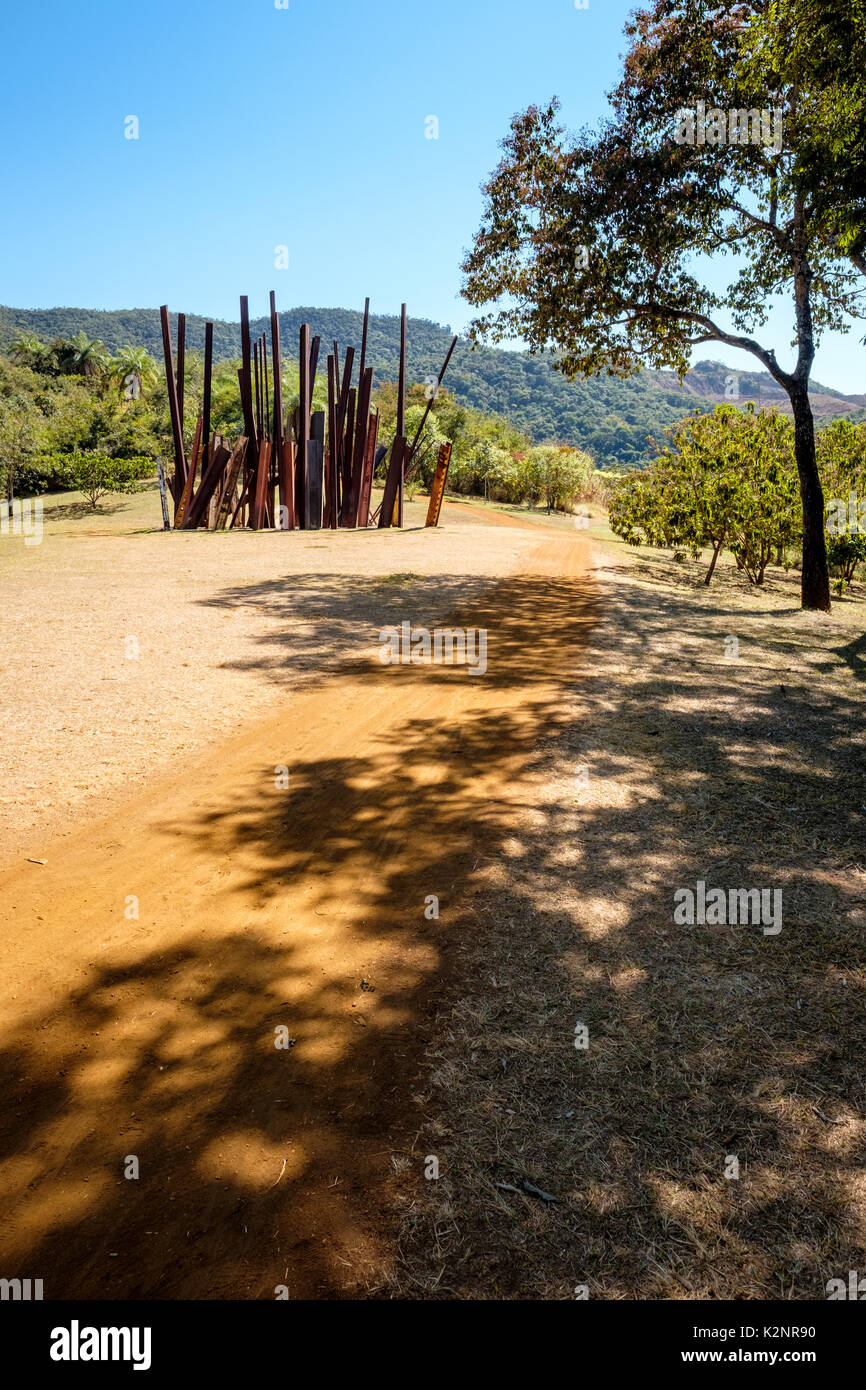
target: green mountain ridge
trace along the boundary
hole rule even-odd
[[[731,399],[740,406],[751,400],[788,411],[787,396],[767,373],[743,371],[709,361],[698,362],[680,383],[674,373],[643,371],[628,380],[604,375],[571,383],[555,370],[550,357],[459,342],[444,383],[461,403],[505,417],[529,434],[535,442],[563,442],[588,450],[601,466],[630,466],[648,461],[654,451],[647,437],[661,438],[666,427],[694,409],[711,409],[716,402]],[[20,333],[29,331],[45,341],[83,331],[114,352],[127,344],[146,347],[159,361],[163,358],[159,310],[137,309],[111,311],[68,308],[29,310],[0,306],[0,352]],[[279,314],[284,357],[295,357],[300,325],[307,322],[322,339],[321,363],[335,338],[342,352],[347,345],[360,346],[363,314],[355,310],[301,306]],[[450,329],[423,318],[408,319],[408,380],[437,376],[453,335]],[[374,366],[377,382],[397,380],[400,322],[397,316],[370,314],[367,364]],[[866,413],[866,395],[850,395],[813,383],[813,409],[817,418]],[[240,323],[214,320],[214,352],[217,360],[240,356]],[[187,349],[203,351],[205,317],[186,315]],[[264,315],[251,323],[253,336],[269,330],[269,319]]]

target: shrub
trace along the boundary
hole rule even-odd
[[[57,474],[68,487],[81,492],[88,500],[92,509],[97,510],[101,497],[108,493],[133,493],[141,490],[144,480],[154,475],[155,467],[153,460],[145,457],[117,458],[94,452],[56,455],[50,460]]]
[[[698,556],[707,545],[714,552],[704,581],[709,585],[722,545],[727,545],[751,584],[762,585],[767,565],[800,537],[799,483],[794,461],[792,424],[780,413],[720,405],[709,415],[693,415],[669,429],[672,447],[666,446],[650,468],[617,484],[610,510],[610,527],[630,545],[645,543]]]
[[[827,540],[827,550],[828,562],[831,572],[837,578],[836,590],[841,595],[845,586],[850,584],[853,578],[858,564],[866,560],[866,535],[860,532],[855,532],[829,536]]]

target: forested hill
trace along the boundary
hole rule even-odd
[[[452,360],[446,383],[460,401],[481,410],[502,415],[530,434],[535,442],[560,441],[587,448],[602,466],[636,464],[652,456],[646,436],[661,437],[664,427],[696,407],[710,408],[736,386],[740,405],[750,398],[787,409],[787,397],[766,373],[742,371],[732,383],[733,369],[710,362],[699,363],[680,385],[673,374],[643,372],[628,381],[602,375],[583,382],[568,383],[553,367],[548,358],[488,348],[474,348],[461,341]],[[34,333],[45,341],[82,332],[101,341],[113,352],[128,344],[144,346],[161,361],[162,343],[158,310],[103,311],[69,308],[28,310],[0,307],[0,352],[21,332]],[[325,344],[360,345],[362,314],[353,310],[299,307],[280,314],[284,355],[295,354],[300,323],[309,322]],[[408,372],[410,381],[438,374],[452,336],[450,330],[425,319],[408,319]],[[395,316],[371,315],[367,358],[379,381],[397,379],[399,319]],[[864,410],[866,396],[848,396],[813,384],[813,407],[818,417]],[[236,357],[240,352],[240,323],[215,322],[214,341],[216,358]],[[205,318],[187,316],[187,344],[194,349],[203,349]],[[264,332],[270,324],[263,316],[252,323],[253,334]]]

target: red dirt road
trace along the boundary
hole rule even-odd
[[[273,1298],[283,1284],[291,1297],[358,1297],[381,1288],[393,1252],[395,1193],[423,1179],[424,1119],[410,1094],[437,999],[448,986],[449,935],[471,927],[472,871],[480,852],[492,856],[508,831],[510,810],[532,797],[531,751],[555,711],[557,692],[579,667],[581,637],[593,619],[585,539],[543,538],[523,572],[497,584],[454,623],[488,630],[488,674],[434,666],[384,667],[373,658],[287,699],[286,708],[110,814],[47,847],[44,866],[25,864],[1,874],[0,1061],[4,1102],[0,1134],[0,1274],[44,1279],[45,1298]],[[429,894],[441,900],[438,921],[423,915]],[[289,767],[289,789],[275,788],[277,765]],[[291,1046],[274,1046],[281,1027]]]

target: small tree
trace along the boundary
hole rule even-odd
[[[854,494],[858,504],[866,502],[866,422],[855,423],[843,416],[831,422],[818,431],[816,438],[816,454],[824,488],[827,505],[835,511],[842,505],[847,515],[850,495]]]
[[[708,416],[694,415],[668,430],[672,442],[648,469],[629,477],[616,489],[610,511],[610,527],[628,543],[685,549],[696,559],[705,546],[713,550],[704,583],[709,585],[722,547],[727,544],[750,582],[760,586],[773,555],[799,539],[799,515],[791,423],[778,413],[720,405]]]
[[[36,437],[33,424],[27,412],[16,404],[2,401],[0,405],[0,474],[6,498],[10,502],[15,498],[16,480],[18,473],[34,460],[37,450]]]
[[[589,455],[578,449],[563,445],[542,445],[530,451],[530,462],[537,477],[541,495],[549,513],[553,510],[572,510],[583,490],[587,487],[594,468],[593,462]]]
[[[844,588],[852,582],[858,565],[866,560],[866,535],[858,532],[853,534],[842,534],[829,536],[827,544],[829,562],[836,579],[835,590],[841,595]]]
[[[142,490],[144,480],[154,475],[155,467],[153,460],[145,457],[115,458],[94,452],[63,455],[56,455],[50,460],[58,477],[70,488],[81,492],[87,499],[92,510],[97,510],[102,497],[109,493],[128,494]]]

